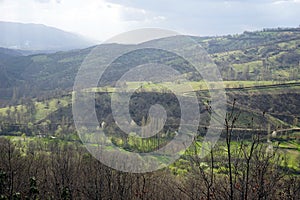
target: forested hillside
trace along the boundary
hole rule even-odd
[[[224,80],[261,81],[274,81],[281,82],[299,79],[299,59],[300,31],[298,27],[294,29],[267,29],[263,31],[255,32],[246,32],[240,35],[200,38],[202,37],[191,37],[200,43],[209,53],[221,71]],[[1,80],[11,80],[9,87],[3,87],[1,83],[1,99],[11,99],[12,97],[19,98],[23,96],[38,96],[60,90],[67,91],[71,90],[76,73],[84,59],[92,48],[81,50],[77,50],[65,52],[59,52],[51,54],[42,54],[27,56],[20,56],[18,52],[10,50],[4,50],[0,51]],[[122,45],[113,44],[103,45],[103,50],[112,50],[115,48],[128,48]],[[179,66],[183,64],[180,60],[174,60],[173,64]],[[123,66],[116,66],[118,71],[122,71]],[[113,79],[114,74],[112,72],[107,79]],[[158,41],[150,41],[150,43],[163,42],[163,39]],[[189,78],[193,79],[192,74]],[[144,56],[150,55],[146,53]]]
[[[182,73],[189,82],[183,83],[179,80],[173,80],[176,88],[188,83],[194,91],[183,91],[180,97],[188,106],[193,104],[191,92],[195,92],[199,106],[200,120],[195,126],[195,137],[191,146],[177,154],[181,157],[173,164],[166,166],[170,156],[157,153],[154,157],[161,162],[164,167],[158,171],[141,174],[122,172],[106,166],[91,155],[83,145],[85,143],[102,150],[111,151],[111,146],[97,144],[98,135],[94,133],[79,137],[74,121],[72,106],[77,97],[72,91],[75,77],[81,64],[93,48],[23,56],[25,52],[8,49],[0,49],[0,200],[13,199],[300,199],[300,192],[300,114],[300,28],[279,28],[241,34],[216,37],[191,37],[206,50],[221,72],[223,82],[204,82],[194,68],[185,60],[169,52],[150,48],[131,52],[116,59],[106,70],[95,88],[85,88],[82,94],[95,93],[93,99],[97,121],[96,129],[104,132],[107,140],[100,138],[125,152],[144,153],[152,152],[167,145],[179,134],[179,125],[186,122],[181,119],[183,113],[178,97],[162,84],[150,81],[130,81],[122,83],[122,87],[117,90],[116,83],[122,75],[133,67],[150,61],[162,64],[167,64]],[[161,119],[154,119],[154,127],[163,126],[156,135],[145,138],[138,137],[135,130],[128,134],[121,130],[112,112],[112,93],[129,93],[133,91],[129,104],[131,123],[144,126],[150,123],[149,110],[151,106],[158,104],[164,107],[167,117],[165,122]],[[221,99],[225,102],[227,114],[219,126],[210,126],[213,111],[211,105],[211,91],[218,91],[224,85],[227,99]],[[132,48],[134,45],[105,44],[97,47],[102,54],[97,58],[100,63],[109,52]],[[214,148],[207,150],[203,142],[209,129],[220,133],[220,137]],[[156,44],[179,40],[180,36],[154,40],[137,45],[142,48],[146,44]],[[91,110],[82,110],[82,120],[87,120]],[[194,113],[198,109],[186,106],[187,113]],[[200,157],[203,150],[207,153],[207,157]],[[126,161],[134,167],[135,162]]]

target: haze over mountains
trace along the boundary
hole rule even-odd
[[[89,46],[93,45],[97,42],[87,39],[82,36],[71,33],[55,28],[39,24],[27,24],[11,22],[4,22],[0,21],[0,47],[30,51],[49,52],[67,50],[85,48]]]

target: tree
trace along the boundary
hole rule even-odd
[[[243,76],[244,81],[245,80],[249,80],[250,76],[249,78],[249,65],[246,65],[245,69],[244,67]]]

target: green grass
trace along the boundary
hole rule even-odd
[[[35,121],[39,121],[45,118],[50,114],[62,107],[64,107],[71,103],[71,98],[69,97],[64,97],[62,98],[57,98],[40,102],[41,101],[36,101],[35,104],[36,113],[34,117]],[[16,106],[0,108],[0,115],[7,116],[8,109],[11,113],[15,112],[16,109],[18,111],[16,112],[21,112],[25,113],[27,108],[26,107],[25,105],[18,105]]]
[[[176,91],[180,93],[186,93],[194,91],[203,90],[207,90],[209,84],[211,88],[215,89],[226,88],[231,88],[231,89],[243,87],[266,86],[274,86],[278,85],[272,81],[233,81],[213,82],[207,83],[203,81],[198,82],[174,83],[168,82],[162,83],[140,82],[128,82],[122,90],[125,91],[133,91],[137,88],[141,88],[148,93],[152,91],[159,92],[167,91],[166,88]],[[48,100],[41,102],[35,102],[36,110],[35,121],[39,121],[45,118],[52,113],[61,107],[64,107],[71,103],[71,97],[62,97],[64,98],[59,98]],[[6,116],[7,109],[10,109],[10,113],[16,111],[14,110],[26,112],[26,107],[22,105],[18,105],[14,107],[8,107],[0,108],[0,114]],[[93,88],[86,91],[93,92],[115,92],[116,89],[112,87],[104,87],[100,88]],[[267,87],[262,90],[266,91],[270,90],[272,92],[278,88],[274,87]],[[300,86],[292,86],[288,89],[300,89]],[[300,81],[290,81],[284,83],[291,83],[300,82]],[[258,89],[253,88],[250,90],[254,92]],[[280,89],[279,85],[278,89]],[[58,101],[60,102],[58,105]]]
[[[285,156],[287,160],[287,164],[289,168],[300,171],[300,160],[299,162],[300,156],[300,143],[295,140],[284,140],[286,141],[281,141],[279,145],[279,153],[280,153]]]
[[[35,102],[36,109],[35,120],[35,121],[39,121],[45,118],[50,114],[53,112],[54,112],[60,108],[60,107],[64,107],[71,103],[71,101],[70,97],[66,97],[62,98],[57,98],[42,102]]]
[[[90,88],[83,90],[86,92],[105,92],[112,93],[117,91],[128,92],[133,92],[136,90],[142,90],[146,92],[165,92],[171,90],[181,93],[203,90],[214,89],[224,89],[222,88],[228,89],[243,88],[247,87],[247,90],[258,91],[258,89],[256,88],[251,89],[251,87],[260,86],[266,86],[265,88],[259,88],[259,91],[266,91],[270,90],[273,91],[276,89],[281,89],[280,84],[300,83],[300,80],[294,81],[286,81],[282,82],[276,81],[244,81],[238,80],[240,81],[220,81],[216,82],[194,81],[190,81],[182,82],[178,81],[174,82],[169,82],[155,83],[143,81],[137,82],[125,82],[123,86],[117,90],[115,87],[109,86]],[[290,85],[292,86],[284,86],[290,89],[299,89],[300,86],[296,86]],[[281,74],[287,75],[285,70]],[[273,87],[268,88],[267,86],[271,86]],[[275,86],[278,85],[278,88]]]
[[[300,156],[300,143],[295,140],[283,140],[279,145],[278,153],[286,158],[287,166],[291,169],[298,171],[300,170],[300,166],[299,162]],[[58,138],[54,139],[48,138],[41,138],[30,136],[31,137],[25,136],[0,136],[0,137],[4,137],[11,140],[15,144],[26,154],[28,149],[28,145],[32,142],[36,142],[40,141],[46,144],[50,142],[57,141],[59,144],[72,143],[71,141],[66,141]],[[170,170],[177,174],[185,174],[190,166],[190,164],[184,157],[187,156],[193,156],[193,150],[185,152],[181,158],[173,164],[169,166]],[[214,152],[215,156],[217,155],[226,157],[227,148],[224,142],[218,142],[217,152]],[[234,155],[241,145],[241,141],[231,141],[231,150]],[[169,163],[169,158],[165,156],[156,156],[152,158],[158,159],[157,160],[162,163]],[[197,147],[198,152],[201,152],[202,144],[201,142],[198,142]],[[248,150],[250,147],[251,141],[242,141],[246,146],[248,143]],[[109,145],[105,150],[110,150]],[[274,147],[276,146],[277,142],[273,143]],[[220,171],[222,169],[216,169],[216,172]],[[283,161],[282,166],[286,165]],[[95,147],[97,146],[95,143]]]
[[[239,72],[243,72],[243,71],[245,67],[245,66],[249,66],[249,71],[250,73],[254,71],[254,69],[261,68],[262,68],[263,64],[261,60],[260,62],[259,60],[257,61],[253,61],[240,64],[233,64],[234,69]]]

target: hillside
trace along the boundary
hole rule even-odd
[[[210,54],[212,58],[218,66],[222,74],[224,80],[255,81],[270,81],[281,82],[299,79],[299,61],[300,53],[299,49],[300,41],[300,33],[299,28],[291,29],[269,29],[257,32],[246,32],[240,35],[216,37],[193,37],[193,39],[199,42]],[[1,59],[1,67],[3,79],[10,79],[13,83],[2,92],[1,98],[10,99],[13,95],[13,88],[21,92],[15,97],[26,96],[36,96],[56,90],[71,90],[76,73],[85,57],[86,57],[92,48],[60,52],[49,54],[42,54],[26,56],[13,56],[1,53],[3,59]],[[193,80],[193,76],[188,69],[189,67],[181,61],[176,59],[171,62],[175,68],[182,69],[181,73],[189,73],[190,80]],[[119,73],[121,73],[125,66],[116,65],[114,73],[108,73],[107,80],[112,80],[117,78]],[[128,46],[112,44],[102,45],[103,52],[121,48],[129,48]],[[147,60],[147,56],[157,54],[156,59],[160,60],[160,56],[165,55],[160,52],[145,52],[141,55]],[[137,64],[141,54],[137,54],[135,63],[128,63],[127,66]],[[162,42],[164,39],[147,42],[149,43]],[[30,90],[25,89],[30,87]]]
[[[81,91],[72,92],[75,76],[82,63],[93,48],[29,55],[25,56],[23,51],[0,48],[0,161],[0,199],[10,196],[8,185],[21,185],[15,194],[16,199],[22,199],[21,194],[29,199],[41,198],[72,199],[71,193],[79,199],[122,199],[127,195],[131,199],[289,199],[299,194],[300,156],[300,103],[299,50],[300,40],[299,29],[271,29],[252,33],[246,32],[240,35],[216,37],[192,37],[204,47],[218,67],[223,77],[223,81],[204,82],[188,62],[172,53],[153,48],[141,49],[147,44],[131,45],[107,44],[98,46],[99,55],[90,62],[96,67],[101,67],[114,51],[121,52],[140,46],[141,50],[129,52],[115,59],[104,72],[97,86],[88,87]],[[147,80],[141,77],[124,81],[119,91],[115,85],[116,81],[135,66],[150,62],[171,66],[178,71],[189,81],[175,80],[175,86],[181,93],[174,93],[166,87],[174,84],[168,81],[161,83]],[[152,162],[158,162],[163,169],[147,173],[123,173],[117,164],[135,169],[139,166],[129,155],[133,153],[141,161],[152,160],[148,165],[140,166],[141,172],[151,166]],[[226,98],[222,95],[217,97],[217,101],[224,102],[226,109],[226,116],[217,117],[221,112],[218,104],[216,109],[212,108],[212,91],[218,92],[225,85]],[[159,117],[149,118],[152,106],[158,104],[163,107],[167,116],[165,121]],[[113,106],[113,94],[118,102],[124,102],[123,96],[133,91],[128,102],[129,119],[125,116],[123,106]],[[152,46],[156,44],[175,45],[180,36],[146,42]],[[131,128],[129,133],[120,127],[122,123],[144,127],[150,124],[150,128],[140,131],[148,137],[138,137],[138,127]],[[226,198],[229,190],[228,184],[235,190],[235,198]],[[101,162],[106,156],[113,161],[111,166]],[[191,146],[183,139],[182,135],[188,135],[192,141]],[[173,163],[169,150],[174,152],[178,159]],[[204,141],[211,138],[217,137],[216,144]],[[83,80],[88,82],[95,73],[93,72]],[[170,145],[172,149],[160,152],[161,149]],[[122,116],[120,121],[114,117],[116,113]],[[147,68],[150,78],[153,70]],[[118,196],[109,196],[118,190]],[[178,192],[170,198],[169,192]],[[151,191],[152,185],[160,189]],[[85,98],[87,94],[92,94],[91,98]],[[166,195],[153,196],[161,192]],[[218,123],[212,123],[216,116]],[[249,197],[242,195],[245,190]],[[156,134],[147,136],[155,130]],[[132,189],[136,183],[138,189]],[[82,108],[77,113],[75,108]],[[199,106],[195,106],[195,99]],[[150,153],[149,157],[142,157]],[[133,194],[126,194],[130,190]],[[209,191],[200,195],[204,191]]]

